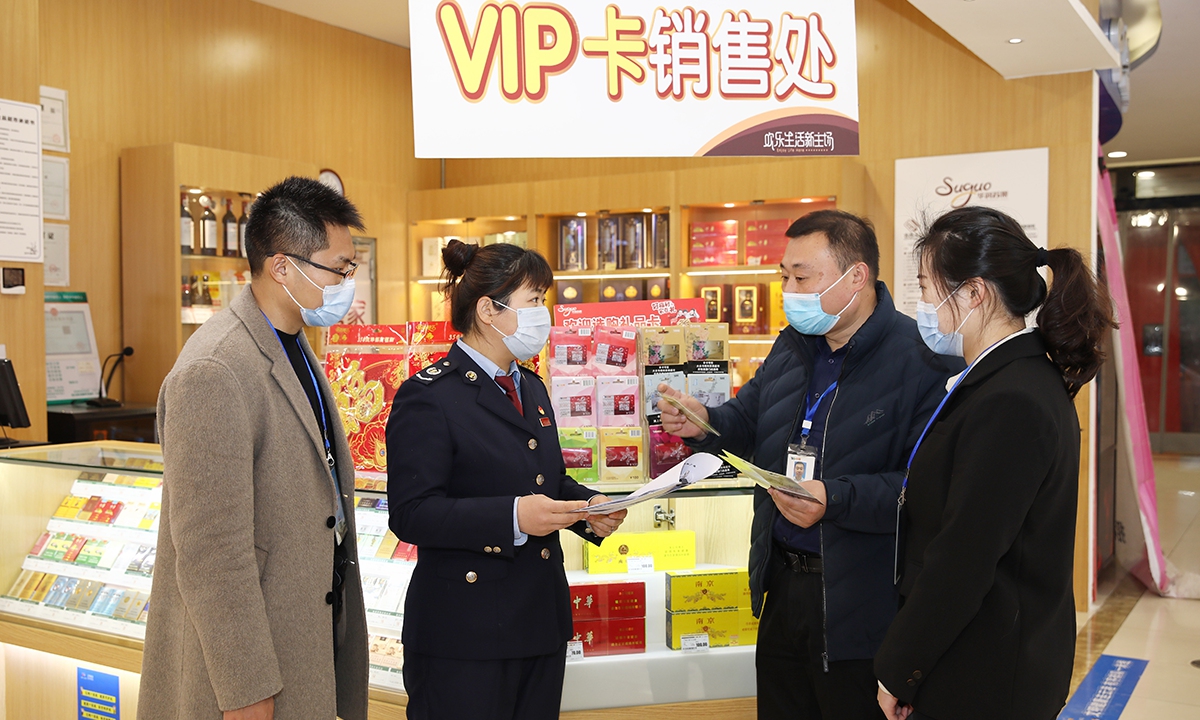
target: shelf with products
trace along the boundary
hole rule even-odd
[[[155,403],[160,386],[186,342],[207,317],[225,307],[250,278],[243,248],[248,205],[258,193],[289,175],[316,177],[319,166],[181,144],[127,148],[121,152],[121,224],[123,295],[122,331],[124,343],[135,348],[137,353],[126,361],[125,397],[128,402]],[[207,288],[213,304],[207,306],[200,287],[200,306],[193,300],[191,316],[185,318],[184,285],[191,291],[192,277]],[[311,343],[320,341],[320,333],[307,333]]]
[[[411,317],[429,320],[448,320],[448,312],[440,286],[444,280],[442,276],[444,269],[441,251],[452,238],[480,246],[498,243],[509,243],[528,248],[531,242],[526,215],[498,215],[478,217],[473,216],[418,220],[410,223],[409,266],[412,270],[409,286],[410,293],[409,304]]]
[[[547,240],[542,243],[555,274],[555,286],[552,301],[556,303],[627,301],[670,298],[671,269],[671,207],[642,206],[623,210],[580,211],[569,214],[542,214],[538,216],[538,236]]]

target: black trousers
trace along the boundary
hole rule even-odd
[[[407,720],[556,720],[559,716],[565,666],[566,644],[556,652],[538,657],[501,660],[467,660],[440,658],[413,652],[405,647],[403,674],[408,699]]]
[[[771,576],[760,624],[756,654],[756,671],[759,720],[886,720],[877,702],[877,683],[871,659],[830,662],[826,673],[823,665],[824,633],[822,574],[795,572],[778,563]]]

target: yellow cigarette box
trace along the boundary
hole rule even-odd
[[[634,533],[618,533],[605,539],[599,547],[589,543],[584,543],[584,565],[590,574],[623,573],[629,571],[628,558],[638,558],[653,557],[653,571],[690,569],[695,567],[696,547],[695,532],[688,530],[667,530],[656,532]]]
[[[680,571],[668,571],[665,578],[666,586],[666,610],[673,612],[683,612],[746,608],[751,606],[747,568],[733,569]]]
[[[759,622],[748,607],[735,609],[675,613],[667,611],[666,626],[666,642],[671,649],[681,649],[683,636],[695,634],[708,634],[709,647],[727,647],[756,645]]]

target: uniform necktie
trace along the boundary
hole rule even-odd
[[[511,376],[504,374],[497,374],[494,379],[500,386],[519,414],[523,416],[523,410],[521,402],[516,390],[515,383]]]

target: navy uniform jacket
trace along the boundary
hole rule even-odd
[[[903,567],[899,591],[905,601],[875,659],[876,674],[890,692],[930,717],[988,720],[1050,720],[1057,716],[1067,699],[1075,649],[1075,618],[1072,585],[1081,434],[1077,413],[1063,386],[1062,374],[1050,361],[1039,331],[1009,339],[981,360],[947,402],[914,458],[906,490]]]
[[[543,537],[530,536],[521,547],[514,546],[513,498],[539,493],[560,500],[586,500],[598,493],[567,477],[549,396],[539,376],[522,368],[521,396],[524,418],[494,382],[456,344],[445,359],[426,368],[402,384],[394,400],[387,427],[389,526],[399,539],[418,546],[418,560],[406,598],[402,643],[416,652],[444,658],[486,660],[529,657],[557,652],[572,635],[568,588],[558,533]],[[582,521],[570,528],[586,539],[599,543]]]

